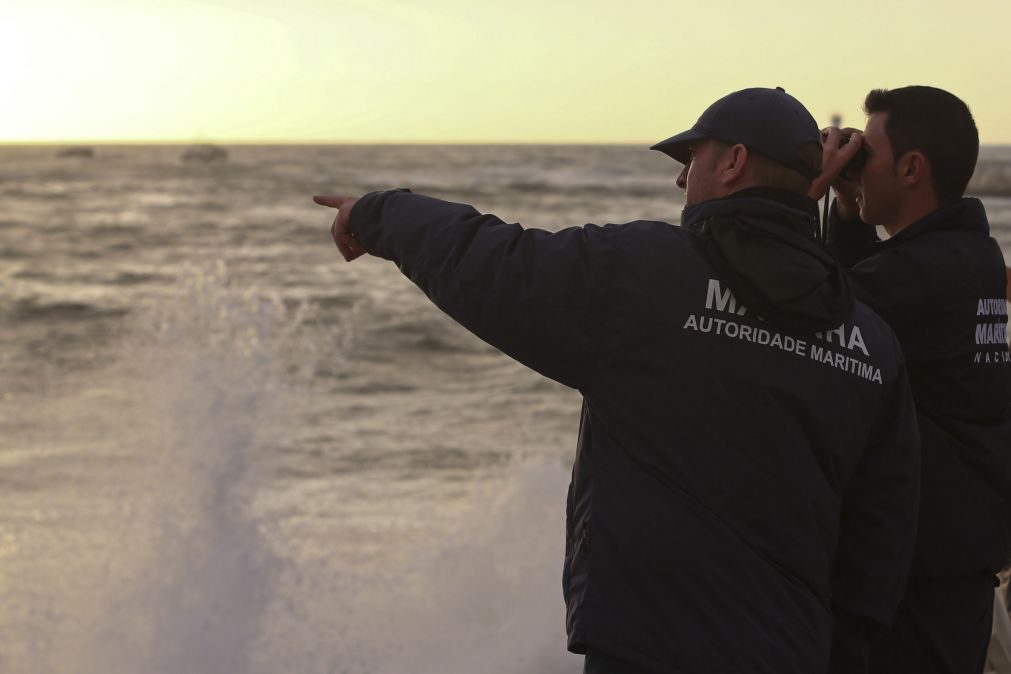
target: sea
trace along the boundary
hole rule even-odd
[[[565,494],[574,454],[580,402],[578,393],[524,369],[448,319],[391,263],[368,257],[345,264],[328,234],[335,212],[312,204],[312,194],[352,195],[395,186],[474,206],[511,222],[552,230],[574,225],[656,219],[677,223],[684,200],[674,181],[680,165],[637,146],[404,146],[376,145],[226,146],[226,159],[185,161],[183,145],[89,147],[0,146],[0,672],[7,674],[279,674],[578,674],[582,658],[566,653],[561,581]],[[996,238],[1011,261],[1011,147],[985,147],[970,192],[983,198]]]

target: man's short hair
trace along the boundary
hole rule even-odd
[[[812,184],[812,179],[787,166],[754,151],[749,156],[753,163],[753,169],[756,183],[762,186],[781,189],[805,195]],[[797,154],[800,160],[816,169],[820,169],[822,161],[822,146],[817,143],[804,143],[797,148]]]
[[[968,106],[956,96],[944,90],[927,86],[907,86],[900,89],[874,89],[865,98],[864,109],[867,114],[888,113],[885,128],[896,160],[909,151],[918,150],[926,156],[932,168],[932,184],[938,199],[942,205],[956,202],[962,197],[975,169],[979,147],[978,131]]]
[[[785,190],[799,194],[806,195],[814,179],[804,175],[798,171],[749,148],[748,160],[751,165],[756,185],[760,186]],[[797,157],[814,170],[821,170],[823,148],[819,143],[805,143],[797,147]],[[719,145],[718,156],[722,154],[733,145],[722,141],[716,141]]]

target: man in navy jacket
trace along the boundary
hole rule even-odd
[[[832,183],[838,193],[830,221],[830,250],[846,266],[856,295],[888,321],[903,346],[918,414],[922,449],[923,484],[917,542],[909,586],[891,632],[873,646],[871,668],[872,673],[978,674],[983,671],[993,615],[994,574],[1008,564],[1011,553],[1011,365],[1007,341],[1006,267],[999,245],[990,237],[987,217],[980,200],[962,197],[977,162],[978,132],[967,105],[949,92],[923,85],[890,90],[874,90],[865,98],[866,132],[831,130],[825,137],[825,172],[812,187],[811,196],[820,196]],[[842,178],[839,173],[856,156],[861,165]],[[890,238],[880,241],[874,225],[883,226]]]
[[[903,359],[891,329],[862,303],[853,300],[843,270],[816,243],[817,207],[804,195],[822,162],[818,126],[800,103],[779,89],[746,89],[714,102],[692,129],[653,146],[686,165],[676,182],[687,191],[681,227],[646,220],[619,225],[573,227],[553,233],[510,224],[469,207],[393,189],[360,197],[316,197],[317,203],[340,209],[331,230],[337,246],[348,261],[366,253],[393,261],[436,305],[475,334],[531,368],[582,393],[584,402],[568,502],[563,583],[570,651],[586,654],[586,672],[809,674],[832,671],[862,673],[868,636],[889,623],[906,581],[913,540],[919,480],[917,430]]]

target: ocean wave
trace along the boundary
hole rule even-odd
[[[377,352],[376,355],[385,358],[389,353],[458,354],[491,353],[494,349],[453,324],[450,320],[439,315],[399,318],[392,322],[365,327],[359,337],[367,350]]]
[[[466,473],[504,466],[509,463],[511,457],[509,453],[501,451],[477,451],[445,446],[389,450],[378,452],[373,449],[352,451],[341,455],[330,455],[315,451],[305,451],[301,449],[290,449],[284,453],[287,459],[279,470],[287,478],[318,478],[323,475],[358,474],[376,472],[395,475],[400,479],[413,479],[431,477],[433,473],[444,477],[460,473]],[[331,438],[325,438],[327,443],[331,442]]]
[[[1011,162],[996,160],[981,160],[977,165],[974,175],[967,188],[967,193],[980,196],[1011,196]]]
[[[64,273],[45,268],[28,267],[17,272],[11,276],[16,279],[31,281],[39,281],[50,284],[75,287],[85,285],[135,286],[151,283],[169,283],[173,278],[165,274],[138,271],[102,269],[79,273]],[[116,250],[118,246],[114,244],[106,248],[107,251]]]
[[[58,301],[48,302],[32,298],[14,301],[5,310],[0,304],[0,315],[7,313],[15,320],[22,321],[38,321],[61,320],[78,321],[120,317],[129,313],[129,309],[117,307],[101,307],[81,301]]]
[[[18,260],[32,257],[24,251],[16,249],[12,246],[4,246],[0,248],[0,259],[9,260]]]
[[[428,182],[412,182],[409,187],[413,192],[421,194],[440,195],[450,193],[457,198],[490,197],[514,194],[534,196],[563,195],[571,195],[655,198],[669,195],[672,190],[672,180],[636,182],[632,181],[618,182],[605,178],[599,181],[585,181],[581,182],[558,180],[547,178],[535,178],[502,182],[490,182],[477,185],[463,183],[453,184],[439,184]]]
[[[122,271],[116,274],[113,278],[109,280],[109,285],[123,285],[127,286],[144,284],[154,282],[167,282],[171,277],[162,274],[139,272]]]

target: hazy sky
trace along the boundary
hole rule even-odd
[[[805,103],[821,123],[838,111],[850,125],[864,126],[860,105],[867,89],[918,83],[946,87],[970,103],[984,143],[1011,143],[1011,3],[1006,0],[856,0],[836,3],[748,0],[206,0],[0,0],[0,141],[147,140],[389,142],[652,142],[689,127],[710,102],[731,91],[749,86],[782,86]]]

